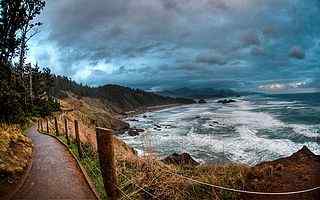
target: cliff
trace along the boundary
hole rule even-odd
[[[247,176],[246,181],[245,189],[253,191],[274,192],[283,192],[303,190],[312,188],[320,186],[320,156],[313,153],[306,147],[303,148],[289,157],[275,160],[274,161],[264,162],[253,167],[252,167]],[[294,200],[303,199],[313,200],[320,199],[320,190],[312,192],[303,194],[284,196],[254,196],[254,199],[260,200],[283,200],[290,199]],[[253,195],[247,195],[242,197],[245,199],[252,199]]]

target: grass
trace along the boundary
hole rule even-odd
[[[132,195],[133,199],[141,199],[141,196],[147,196],[147,199],[158,199],[156,198],[177,200],[188,199],[195,199],[193,200],[202,199],[213,199],[214,196],[218,199],[239,199],[238,195],[233,193],[215,190],[212,187],[193,182],[179,176],[173,174],[177,174],[194,179],[195,180],[211,184],[214,184],[238,189],[242,189],[244,184],[245,176],[248,171],[248,167],[239,165],[202,165],[195,167],[190,166],[182,167],[183,166],[166,165],[152,157],[143,157],[145,158],[127,159],[118,161],[117,167],[119,171],[126,176],[129,180],[133,180],[128,187],[127,194]],[[145,189],[141,192],[134,194],[134,191],[141,190],[141,188]],[[148,195],[144,190],[152,194],[153,195]],[[122,182],[120,178],[120,184]]]
[[[0,174],[15,174],[23,172],[32,156],[32,144],[31,140],[24,135],[20,127],[17,125],[0,124]]]
[[[32,144],[31,140],[24,135],[22,129],[17,125],[8,124],[0,123],[0,199],[8,194],[15,188],[16,184],[19,180],[25,171],[29,163],[32,158]]]

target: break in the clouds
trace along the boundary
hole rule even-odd
[[[70,76],[78,81],[92,85],[114,83],[147,89],[187,86],[194,87],[226,87],[246,89],[268,89],[280,83],[288,86],[293,83],[309,82],[305,87],[319,87],[316,80],[319,75],[320,36],[320,1],[316,0],[303,1],[299,0],[145,0],[67,0],[47,1],[47,6],[41,18],[44,24],[42,33],[34,40],[31,46],[31,56],[33,60],[38,60],[40,64],[49,66],[56,73]]]

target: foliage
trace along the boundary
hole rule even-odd
[[[29,63],[25,65],[25,58],[27,50],[27,42],[37,33],[36,28],[42,24],[35,20],[45,6],[45,2],[41,0],[2,0],[0,3],[0,102],[1,106],[0,113],[0,121],[12,122],[16,122],[20,123],[25,121],[29,116],[44,116],[49,114],[50,112],[58,110],[59,105],[49,93],[53,85],[53,77],[49,69],[45,67],[42,72],[38,65],[33,66]]]
[[[24,61],[24,58],[27,47],[26,43],[35,33],[28,35],[35,28],[42,24],[35,21],[36,16],[40,14],[41,10],[45,7],[45,2],[41,0],[2,0],[0,4],[0,63],[7,64],[16,56],[20,49],[20,61]],[[24,63],[20,62],[19,67],[22,68]]]
[[[67,96],[61,91],[69,91],[73,93],[82,97],[88,97],[101,99],[104,104],[109,107],[109,106],[115,111],[119,112],[124,111],[124,112],[134,110],[141,107],[155,106],[169,104],[189,104],[195,102],[191,99],[177,98],[165,97],[152,92],[148,92],[138,89],[134,89],[117,85],[106,85],[99,87],[92,87],[85,85],[79,84],[66,77],[60,76],[54,76],[54,84],[53,95],[58,97]]]
[[[23,73],[23,79],[14,67],[7,68],[7,66],[3,65],[0,66],[1,70],[0,91],[0,103],[2,108],[0,110],[0,121],[12,122],[16,122],[20,123],[25,121],[27,117],[34,116],[45,116],[51,113],[51,112],[59,110],[59,104],[54,98],[49,95],[52,85],[52,76],[49,69],[45,69],[44,71],[40,71],[38,65],[31,69],[31,74]],[[4,73],[6,68],[9,69],[7,74]],[[32,86],[32,89],[28,88]]]
[[[0,175],[12,175],[23,172],[24,168],[27,166],[28,162],[31,158],[32,150],[32,144],[30,139],[23,135],[22,130],[18,126],[12,125],[0,124],[0,130],[1,134],[0,135]]]

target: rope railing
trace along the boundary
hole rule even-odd
[[[116,172],[118,173],[124,177],[128,180],[132,182],[136,187],[140,189],[140,192],[142,190],[143,191],[154,198],[158,199],[158,197],[157,197],[153,194],[147,191],[147,190],[135,183],[134,184],[134,180],[129,178],[125,175],[119,171]]]
[[[131,200],[133,199],[129,196],[123,191],[115,184],[113,184],[115,188],[116,187],[118,190],[119,192],[120,190],[120,194],[121,193],[123,197],[121,198],[122,200],[124,196],[125,198]]]
[[[265,192],[249,191],[237,189],[230,188],[222,186],[212,184],[204,182],[187,177],[180,174],[175,173],[168,170],[164,170],[167,172],[171,174],[179,177],[190,181],[193,182],[204,185],[219,189],[231,192],[242,193],[246,194],[265,195],[290,195],[306,193],[312,192],[320,189],[320,186],[308,189],[296,191],[286,192]]]

